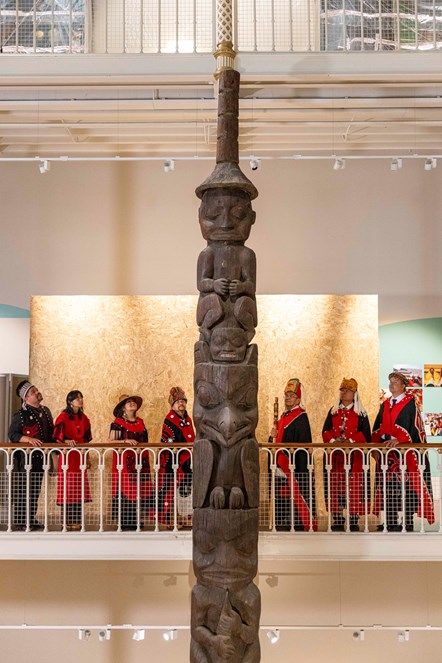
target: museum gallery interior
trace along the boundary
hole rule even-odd
[[[283,662],[439,661],[442,635],[441,457],[436,446],[442,430],[442,223],[442,100],[440,7],[413,3],[398,10],[394,3],[269,0],[0,0],[0,188],[2,239],[0,270],[0,568],[0,645],[2,662],[54,663],[62,655],[66,663],[137,663],[145,660]],[[68,455],[46,451],[32,514],[32,445],[24,445],[26,462],[19,472],[9,435],[13,413],[26,405],[27,391],[15,392],[25,378],[38,387],[55,421],[66,406],[66,394],[80,389],[93,435],[78,472],[79,529],[69,525]],[[355,413],[360,401],[371,427],[392,398],[390,374],[403,375],[426,447],[401,456],[365,451],[341,429],[332,439],[336,452],[325,449],[324,422],[346,387],[351,391]],[[275,432],[292,390],[308,413],[312,442],[303,478],[298,472],[296,447],[289,447],[277,458]],[[148,432],[148,445],[133,452],[108,433],[132,394]],[[165,417],[182,398],[195,427],[195,444],[178,449],[164,433]],[[132,491],[123,488],[123,463],[134,458]],[[223,573],[209,575],[203,567],[213,549]],[[215,234],[221,207],[230,206],[230,223]],[[26,500],[22,521],[17,520],[18,499]],[[395,524],[387,514],[396,498]],[[395,499],[390,490],[396,476],[399,493]]]

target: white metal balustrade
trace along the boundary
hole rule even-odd
[[[4,53],[159,53],[211,53],[216,49],[214,23],[216,0],[0,0],[0,47]],[[433,50],[442,48],[442,4],[433,0],[328,0],[235,0],[234,5],[234,47],[239,52],[284,53],[306,52]]]
[[[41,530],[45,532],[151,532],[170,531],[176,533],[190,530],[192,519],[192,448],[175,445],[170,447],[158,445],[126,447],[121,444],[61,448],[54,445],[38,448],[6,445],[0,447],[0,531],[8,533]],[[286,533],[313,536],[317,533],[372,534],[393,532],[422,534],[442,531],[440,489],[442,456],[427,445],[401,446],[400,450],[386,448],[325,445],[260,445],[260,531],[272,534]]]

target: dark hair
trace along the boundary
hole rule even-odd
[[[70,418],[73,418],[74,414],[74,412],[72,408],[72,401],[79,397],[83,398],[83,393],[79,390],[73,390],[68,393],[66,397],[66,405],[65,412],[67,412],[70,416]],[[80,408],[80,409],[78,413],[80,419],[83,412],[83,408]]]

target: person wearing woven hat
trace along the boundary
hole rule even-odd
[[[87,473],[84,474],[83,489],[82,485],[81,464],[82,457],[78,451],[69,451],[67,455],[67,466],[64,470],[59,463],[58,471],[57,492],[57,504],[66,508],[66,526],[68,531],[77,531],[81,530],[82,503],[91,502],[91,496]],[[66,399],[66,407],[55,420],[53,440],[60,444],[72,447],[89,443],[92,438],[90,422],[83,410],[83,395],[78,389],[68,392]]]
[[[359,531],[359,516],[364,514],[364,490],[363,457],[360,451],[351,451],[351,463],[348,486],[349,492],[349,500],[346,493],[345,458],[344,452],[333,451],[332,456],[332,467],[330,473],[330,482],[328,493],[329,508],[333,516],[332,531],[345,531],[345,519],[343,515],[343,508],[347,506],[350,518],[350,531],[355,532]],[[339,393],[335,403],[329,411],[323,426],[322,435],[324,442],[337,445],[342,441],[349,441],[358,446],[371,442],[371,434],[369,420],[358,394],[358,382],[353,378],[343,378],[339,388]]]
[[[133,450],[125,448],[113,454],[112,481],[112,516],[117,520],[120,515],[119,523],[122,531],[132,531],[137,530],[137,510],[138,488],[137,453]],[[122,395],[113,411],[115,418],[110,427],[109,441],[126,442],[128,447],[134,447],[139,444],[148,444],[148,431],[142,419],[136,415],[143,402],[142,397],[135,395]],[[140,451],[141,468],[139,476],[139,489],[140,506],[146,507],[151,515],[153,488],[150,471],[149,454],[148,450]],[[117,468],[121,463],[121,471]]]
[[[434,513],[432,497],[431,477],[428,454],[424,455],[425,466],[422,482],[417,459],[415,452],[406,453],[404,459],[406,467],[405,474],[401,469],[401,457],[396,451],[389,451],[386,458],[387,464],[385,493],[387,502],[383,504],[383,476],[380,466],[377,473],[377,487],[373,512],[379,514],[382,507],[386,513],[386,531],[413,531],[413,513],[426,518],[431,525],[434,521]],[[372,442],[376,444],[385,444],[390,450],[403,444],[422,444],[427,442],[421,415],[412,391],[406,391],[408,378],[397,370],[389,373],[389,389],[392,395],[382,403],[373,426]],[[405,517],[404,528],[398,521],[398,511],[402,511],[402,498],[405,491]],[[380,525],[378,529],[383,530],[384,525]]]
[[[287,443],[311,443],[312,439],[309,418],[302,402],[303,388],[299,379],[291,378],[287,383],[284,393],[285,410],[270,432],[270,438],[278,444],[283,445]],[[310,529],[310,520],[312,519],[313,528],[316,529],[316,521],[314,517],[314,513],[310,513],[310,497],[308,467],[308,456],[305,450],[299,449],[295,451],[294,465],[293,490],[294,530],[299,531],[306,531]],[[278,531],[289,531],[291,527],[291,484],[290,457],[287,451],[276,452],[276,462],[277,466],[275,495],[276,505],[276,521],[275,526]],[[313,512],[314,512],[314,496],[312,496]]]
[[[27,380],[23,380],[17,387],[16,392],[22,401],[21,409],[13,416],[8,433],[9,439],[13,444],[26,443],[39,448],[45,443],[52,443],[53,431],[53,417],[48,407],[42,405],[43,396],[36,386]],[[27,491],[27,475],[25,470],[26,456],[22,450],[14,454],[13,485],[13,527],[17,530],[26,530],[28,521],[31,530],[40,530],[44,527],[36,521],[36,516],[43,473],[44,455],[38,451],[33,451],[31,458],[31,469],[29,475],[29,520],[27,521],[26,497]]]
[[[171,408],[164,420],[161,435],[161,443],[165,445],[176,443],[187,445],[194,443],[195,435],[192,421],[187,412],[187,398],[183,389],[177,386],[170,389],[168,401]],[[191,525],[191,489],[192,477],[190,452],[182,449],[179,453],[177,476],[177,508],[179,524],[186,527]],[[171,526],[170,518],[174,491],[173,481],[172,454],[167,451],[163,451],[160,456],[160,473],[159,514],[160,524]]]

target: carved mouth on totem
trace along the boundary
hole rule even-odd
[[[232,435],[226,438],[220,430],[208,423],[204,422],[201,428],[205,436],[210,440],[219,442],[222,446],[226,446],[230,447],[233,446],[241,440],[250,436],[251,432],[251,423],[247,422],[237,427]]]
[[[205,570],[202,574],[206,580],[208,579],[216,585],[221,586],[225,586],[231,584],[232,581],[236,582],[250,579],[251,572],[243,571],[235,565],[234,571],[230,568],[222,567],[218,567],[212,570]]]

